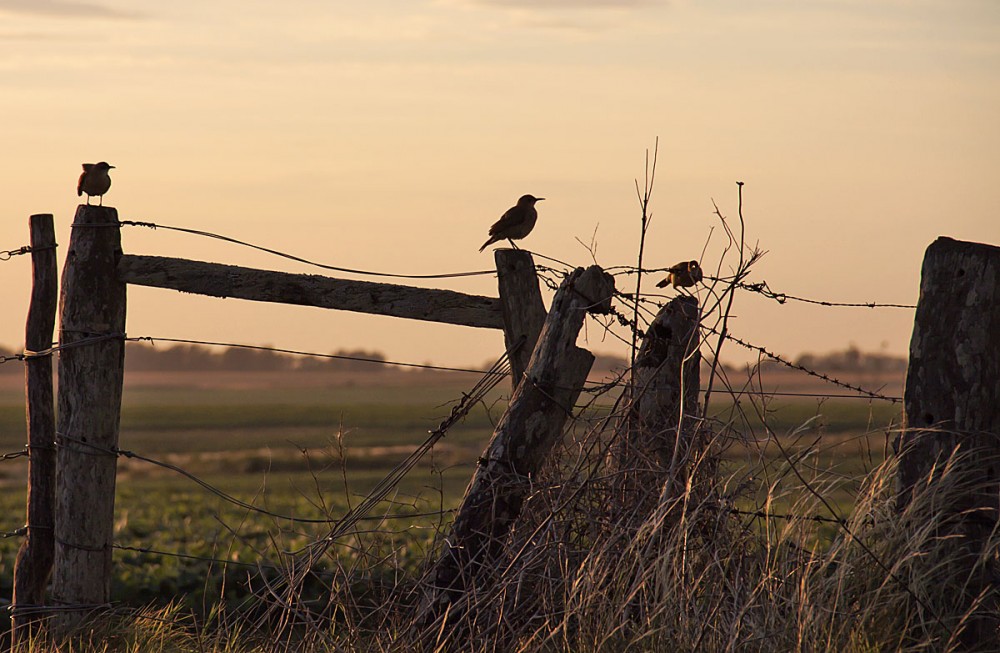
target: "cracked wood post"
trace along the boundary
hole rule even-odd
[[[587,312],[608,312],[614,287],[614,279],[596,265],[586,269],[578,268],[565,279],[554,298],[523,380],[514,393],[507,409],[502,417],[471,481],[441,556],[430,571],[431,582],[418,621],[427,627],[445,613],[453,620],[460,611],[453,608],[471,588],[478,587],[502,548],[513,522],[519,515],[533,479],[562,433],[594,360],[593,354],[574,345]]]
[[[516,390],[523,376],[546,318],[546,313],[542,299],[534,263],[530,252],[518,249],[496,249],[494,253],[498,276],[499,295],[504,327],[505,347],[510,353],[509,358],[511,366],[512,390]]]
[[[697,299],[690,296],[677,296],[663,307],[648,328],[636,358],[627,392],[629,409],[623,422],[619,441],[613,450],[614,466],[621,471],[622,490],[616,510],[628,520],[640,522],[647,518],[659,499],[666,500],[680,496],[684,490],[683,470],[698,452],[698,399],[700,379],[699,324],[700,314]]]
[[[45,605],[45,591],[52,568],[54,554],[55,470],[55,422],[52,355],[29,356],[33,352],[42,352],[52,347],[58,300],[58,276],[55,232],[51,213],[29,216],[32,269],[32,289],[26,324],[25,350],[29,355],[25,360],[28,444],[28,472],[26,533],[15,562],[12,604],[12,643],[15,649],[34,635],[40,622],[46,615],[29,607]]]
[[[116,209],[108,207],[78,206],[62,276],[58,402],[55,556],[52,590],[53,603],[64,607],[54,615],[53,633],[58,639],[68,634],[96,611],[109,603],[110,591],[116,456],[112,450],[117,447],[123,379],[126,285],[117,279],[116,267],[122,255],[119,227]]]
[[[922,266],[920,292],[910,347],[910,359],[905,382],[903,429],[896,445],[898,453],[899,507],[904,510],[922,492],[935,493],[935,485],[961,484],[963,495],[950,505],[936,507],[949,511],[940,530],[941,545],[949,548],[949,581],[954,581],[966,608],[972,612],[961,640],[967,647],[976,648],[976,642],[996,641],[998,591],[996,549],[990,549],[1000,512],[1000,284],[1000,247],[940,237],[927,248]],[[944,469],[955,452],[963,454],[949,470]],[[986,599],[976,605],[979,593]]]

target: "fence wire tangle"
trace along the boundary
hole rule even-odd
[[[375,364],[480,374],[481,378],[472,391],[465,393],[448,418],[409,456],[395,467],[357,507],[350,509],[339,519],[302,519],[265,510],[227,494],[177,465],[153,459],[125,449],[96,447],[64,433],[57,433],[57,443],[90,446],[92,451],[82,453],[129,458],[168,469],[195,482],[205,490],[240,508],[276,519],[299,523],[324,524],[332,525],[326,536],[315,540],[298,551],[286,552],[297,556],[294,566],[281,568],[292,570],[287,582],[290,588],[304,582],[321,556],[343,535],[356,534],[355,525],[362,520],[409,519],[418,515],[369,515],[371,509],[383,501],[435,442],[443,436],[449,427],[466,415],[470,407],[484,398],[511,371],[506,361],[507,352],[490,369],[482,370],[393,362],[379,359],[331,354],[321,354],[278,348],[194,340],[146,337],[131,338],[122,334],[101,334],[66,346],[82,346],[107,339],[122,339],[127,341],[170,342],[264,350],[311,357],[352,360]],[[763,510],[746,510],[719,503],[713,509],[734,515],[769,520],[796,520],[835,524],[847,531],[848,522],[844,519],[819,515],[801,515]],[[790,363],[761,347],[757,347],[728,335],[724,327],[719,331],[706,327],[708,331],[754,349],[759,353],[779,362],[850,390],[866,394],[868,399],[893,399],[837,380],[827,376]],[[124,551],[260,568],[264,565],[163,551],[154,548],[112,544],[113,548]],[[636,333],[639,329],[639,301],[647,301],[636,293],[636,309],[631,323],[623,323]],[[43,352],[26,352],[19,359],[52,355],[62,348],[57,345]],[[445,276],[465,276],[465,273],[454,275],[411,276],[370,273],[382,276],[403,276],[407,278],[441,278]],[[601,392],[626,384],[620,378],[615,382],[600,385]],[[279,255],[282,253],[223,237],[219,238]],[[268,591],[277,598],[281,588],[268,584]],[[546,267],[545,272],[558,275],[561,271]],[[180,230],[215,237],[213,233]],[[317,265],[304,259],[288,256],[294,260]],[[799,393],[795,396],[830,396]],[[445,510],[425,515],[444,515]],[[135,223],[139,226],[158,227],[151,224]],[[855,538],[848,530],[846,535]]]

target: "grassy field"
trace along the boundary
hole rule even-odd
[[[294,522],[284,517],[336,521],[433,430],[475,381],[473,376],[420,373],[340,376],[300,374],[138,375],[129,378],[123,402],[120,448],[174,465],[259,511],[235,505],[174,471],[139,460],[120,458],[116,504],[114,600],[133,605],[177,598],[194,609],[245,595],[248,567],[220,563],[278,563],[284,554],[323,536],[330,524]],[[737,404],[721,393],[713,402],[713,416],[749,436],[726,447],[723,465],[734,477],[777,495],[794,479],[781,471],[785,454],[798,456],[797,467],[824,487],[833,506],[849,509],[860,477],[883,459],[890,426],[897,420],[899,405],[855,399],[776,398],[763,405],[747,396]],[[408,517],[457,507],[478,458],[506,404],[507,382],[459,423],[405,479],[376,514],[390,519],[365,521],[359,528],[383,530],[382,536],[395,541],[404,567],[417,568],[449,514]],[[0,389],[0,450],[15,451],[24,444],[24,404],[19,379],[7,379]],[[0,466],[2,532],[12,531],[23,524],[25,461],[21,457]],[[8,599],[18,538],[0,540],[0,592]],[[347,564],[355,563],[350,537],[336,552]],[[606,411],[614,396],[610,394],[590,410],[598,417]],[[812,391],[788,378],[781,387]],[[192,557],[164,556],[161,551]]]

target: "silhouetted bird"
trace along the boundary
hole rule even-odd
[[[111,183],[111,179],[109,175],[109,170],[115,168],[104,161],[94,164],[86,163],[82,164],[83,170],[78,182],[78,197],[86,193],[88,197],[87,204],[89,205],[91,196],[100,196],[100,205],[103,205],[103,195],[109,190]]]
[[[656,284],[661,288],[671,285],[675,288],[680,287],[690,287],[703,280],[703,273],[698,261],[693,260],[679,263],[667,269],[668,274],[666,278]]]
[[[479,250],[481,252],[489,245],[504,239],[508,240],[515,249],[514,239],[522,239],[530,233],[535,225],[537,218],[537,211],[534,206],[537,201],[542,201],[546,198],[537,198],[531,195],[522,195],[516,205],[507,210],[496,223],[491,226],[489,230],[490,237]]]

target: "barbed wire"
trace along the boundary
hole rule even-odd
[[[0,460],[4,460],[4,461],[18,458],[28,456],[29,452],[27,447],[21,450],[4,454],[0,456]]]
[[[229,503],[249,511],[267,516],[277,520],[288,521],[294,523],[317,524],[330,524],[338,522],[340,518],[305,518],[277,513],[243,501],[229,494],[188,471],[177,465],[145,456],[132,451],[114,447],[105,447],[82,440],[57,431],[57,447],[59,444],[58,439],[69,441],[105,455],[133,459],[164,468],[179,474],[194,482],[210,493]],[[371,520],[384,520],[407,519],[416,516],[408,514],[370,516]]]
[[[872,399],[877,399],[897,403],[903,400],[898,397],[892,397],[845,382],[824,373],[817,372],[798,364],[789,361],[765,348],[752,344],[730,334],[726,333],[725,338],[787,367],[797,370],[824,381],[853,391]],[[702,324],[702,329],[719,336],[719,331],[712,327]]]
[[[72,227],[109,227],[132,226],[173,231],[215,239],[246,247],[287,259],[322,269],[360,275],[387,278],[412,279],[439,279],[477,276],[496,275],[496,269],[434,274],[412,274],[390,273],[349,268],[321,263],[282,251],[247,242],[236,238],[202,230],[160,224],[146,221],[124,220],[117,223],[73,224]]]
[[[752,283],[739,282],[735,284],[738,288],[755,293],[776,301],[780,304],[785,304],[788,300],[830,307],[846,307],[887,308],[915,309],[916,305],[893,303],[865,302],[835,302],[805,298],[771,290],[766,281]],[[705,276],[709,279],[726,282],[721,278]]]
[[[916,305],[897,303],[885,303],[872,301],[866,302],[837,302],[812,299],[775,291],[771,289],[766,281],[754,282],[734,282],[731,278],[711,276],[706,274],[702,277],[706,280],[729,284],[739,289],[758,294],[782,304],[793,301],[829,307],[897,308],[906,309],[915,309]],[[636,274],[639,269],[629,266],[614,266],[606,270],[614,276]],[[654,297],[667,299],[672,296],[664,293],[650,292],[640,293],[641,297]],[[669,272],[671,268],[661,268],[647,269],[643,268],[642,273],[664,273]],[[620,294],[634,301],[634,293],[621,292]]]
[[[806,393],[755,391],[749,391],[742,393],[763,396],[795,396],[829,398],[844,398],[877,399],[897,403],[902,402],[902,397],[888,395],[863,388],[840,380],[827,374],[810,369],[802,365],[791,362],[765,348],[745,341],[726,333],[725,338],[781,364],[827,382],[860,394],[856,395],[833,395],[825,393]],[[616,317],[619,323],[627,328],[636,329],[635,322],[612,307],[611,314]],[[711,333],[718,335],[719,331],[702,323],[700,327]],[[641,302],[659,305],[649,300],[642,299]],[[615,292],[616,296],[628,294]],[[648,311],[650,317],[654,316],[652,311]],[[638,337],[642,338],[644,334],[640,332]]]
[[[0,364],[12,361],[23,361],[52,355],[66,349],[83,346],[110,339],[122,339],[127,342],[162,342],[224,347],[281,353],[298,356],[359,362],[391,366],[474,374],[497,374],[483,369],[454,367],[398,361],[348,355],[313,352],[267,346],[204,340],[173,338],[154,336],[128,336],[122,333],[116,333],[87,338],[65,344],[56,343],[43,351],[18,353],[8,356],[0,356]]]
[[[383,365],[474,374],[496,374],[489,370],[470,368],[465,368],[413,363],[347,355],[343,354],[329,354],[265,346],[202,340],[171,338],[155,336],[126,337],[126,340],[134,342],[145,341],[152,343],[163,342],[209,346],[229,347],[233,348],[272,352],[298,356],[359,362]]]
[[[498,372],[485,369],[455,367],[397,361],[340,354],[330,354],[250,344],[153,336],[129,336],[122,334],[107,334],[62,345],[58,343],[43,351],[0,357],[0,364],[16,360],[22,361],[54,354],[62,350],[86,345],[110,339],[121,338],[128,342],[160,342],[223,347],[280,353],[297,356],[339,360],[389,366],[481,375],[485,374],[505,376]],[[727,334],[727,338],[787,366],[861,394],[841,394],[771,391],[743,391],[742,394],[767,396],[809,397],[839,399],[879,399],[897,403],[902,401],[902,397],[882,394],[852,385],[825,374],[788,361],[764,348],[746,342]],[[615,387],[625,387],[630,383],[619,376],[615,381],[587,381],[583,390],[590,393],[607,391]],[[613,308],[611,313],[624,326],[631,327],[632,321]],[[703,326],[707,330],[717,334],[711,327]],[[640,338],[645,335],[640,330]]]

